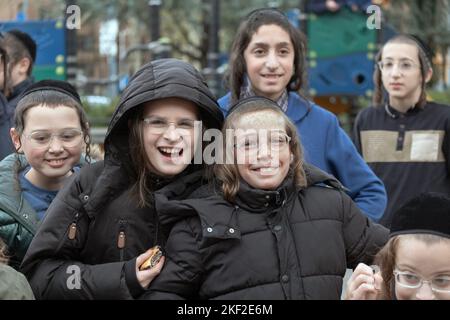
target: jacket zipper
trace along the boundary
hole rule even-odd
[[[124,250],[126,243],[125,225],[125,221],[123,220],[119,220],[119,231],[117,241],[117,246],[119,250],[120,261],[123,261],[124,259]]]
[[[60,241],[56,250],[56,252],[59,252],[65,242],[64,237],[65,239],[66,235],[69,240],[74,240],[76,236],[77,226],[77,222],[79,217],[79,213],[77,212],[76,212],[71,223],[68,227],[62,239],[62,241]]]
[[[74,240],[76,236],[77,227],[77,223],[79,215],[78,211],[75,215],[73,220],[69,227],[68,232],[68,236],[69,240]]]

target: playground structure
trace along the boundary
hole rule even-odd
[[[66,33],[63,20],[48,20],[46,21],[6,22],[0,22],[0,31],[6,31],[14,29],[18,29],[30,35],[36,43],[38,48],[37,52],[36,61],[33,68],[33,76],[36,81],[47,79],[66,80]]]
[[[316,103],[339,115],[346,114],[350,116],[350,125],[359,108],[356,103],[358,97],[371,98],[373,93],[373,73],[375,65],[375,57],[380,45],[395,34],[392,28],[385,24],[379,29],[372,29],[367,26],[368,15],[363,11],[353,11],[347,8],[343,8],[337,12],[328,12],[320,14],[306,13],[302,30],[307,35],[308,43],[308,78],[309,84],[308,93]]]
[[[307,93],[317,103],[338,115],[349,114],[351,123],[354,114],[360,109],[355,105],[358,97],[371,98],[373,87],[372,75],[374,68],[374,59],[380,43],[384,42],[395,33],[384,23],[382,29],[371,29],[366,25],[369,15],[362,11],[353,11],[347,8],[343,8],[337,12],[327,12],[318,14],[301,12],[297,9],[289,10],[287,14],[289,20],[304,32],[308,40],[308,84]],[[33,72],[33,76],[38,80],[49,78],[67,80],[67,31],[64,27],[64,19],[45,21],[0,22],[0,31],[6,31],[16,28],[28,33],[36,42],[38,47],[37,58]],[[106,81],[104,85],[109,85],[111,81],[119,81],[115,79]],[[134,47],[126,51],[129,54]],[[135,48],[139,49],[142,45]]]

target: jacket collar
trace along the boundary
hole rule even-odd
[[[235,204],[239,207],[252,212],[259,213],[281,207],[298,189],[294,183],[293,178],[288,176],[280,186],[275,190],[262,190],[253,188],[247,183],[241,179],[240,183],[240,187],[237,195]],[[307,186],[321,185],[345,191],[346,189],[337,179],[312,165],[308,164],[303,165],[307,180]]]
[[[246,213],[259,214],[276,214],[286,202],[288,198],[293,197],[296,193],[296,188],[291,177],[287,177],[280,187],[275,190],[265,190],[255,189],[242,180],[240,182],[240,188],[234,204],[227,202],[220,196],[216,195],[211,197],[205,201],[200,201],[190,200],[191,206],[194,207],[199,216],[201,222],[203,242],[201,246],[207,246],[218,239],[241,239],[241,231],[238,216],[243,209]],[[215,210],[210,210],[212,206]]]
[[[275,221],[281,218],[281,214],[277,214],[285,203],[297,195],[299,188],[295,186],[293,178],[288,176],[284,181],[280,187],[272,191],[256,189],[252,187],[242,180],[240,182],[240,188],[233,207],[230,203],[226,202],[221,196],[216,195],[210,198],[210,201],[200,203],[195,200],[191,200],[191,206],[195,208],[200,218],[202,226],[202,234],[204,239],[238,239],[242,236],[238,217],[241,209],[251,213],[259,214],[270,213],[269,221]],[[307,187],[314,186],[323,186],[340,190],[346,190],[340,182],[330,175],[312,165],[304,164],[304,168],[307,179]],[[211,202],[214,206],[214,211],[211,210]],[[204,245],[208,245],[208,240],[206,240]]]
[[[18,97],[21,93],[25,91],[26,87],[27,88],[34,82],[32,78],[28,78],[18,84],[14,87],[13,88],[11,94],[8,98],[8,101],[10,101]]]
[[[179,221],[195,214],[192,210],[184,208],[184,206],[179,204],[184,200],[192,198],[191,195],[196,189],[201,188],[202,184],[205,183],[203,174],[203,170],[196,170],[196,171],[179,175],[164,187],[154,192],[154,207],[159,218],[159,222],[163,225],[170,226]]]
[[[257,96],[257,95],[253,89],[252,86],[251,82],[247,74],[245,74],[244,77],[243,85],[241,87],[239,100],[240,100],[251,97]],[[289,97],[288,91],[285,89],[281,95],[277,100],[274,100],[277,104],[283,111],[284,112],[286,112],[288,107]]]
[[[160,190],[155,193],[155,205],[162,225],[172,225],[176,222],[193,216],[198,215],[201,224],[203,240],[201,246],[207,246],[219,239],[241,239],[241,231],[238,216],[243,210],[249,213],[260,214],[272,213],[275,217],[280,215],[275,212],[279,212],[284,204],[296,195],[299,189],[294,184],[292,177],[287,177],[279,188],[271,191],[254,189],[244,181],[240,180],[240,189],[233,204],[224,200],[218,189],[208,185],[209,195],[200,199],[196,198],[186,199],[186,197],[180,197],[186,200],[173,200],[183,193],[186,187],[186,182],[181,180]],[[305,164],[304,168],[307,178],[307,186],[321,185],[332,188],[343,190],[342,185],[333,177],[313,166]]]
[[[254,188],[241,179],[240,186],[235,202],[237,206],[247,211],[254,213],[262,213],[282,206],[295,191],[296,189],[292,178],[288,176],[284,181],[276,190],[263,190]]]
[[[421,112],[425,108],[422,108],[418,106],[417,105],[412,107],[404,113],[400,112],[388,104],[385,104],[384,109],[386,114],[390,117],[394,119],[396,119],[400,117],[408,117],[413,116]]]
[[[130,187],[131,180],[127,172],[121,167],[117,165],[105,165],[99,177],[93,185],[78,195],[83,204],[86,211],[91,219],[99,212],[106,202],[117,194]],[[199,170],[193,166],[190,166],[177,176],[169,178],[161,177],[153,174],[148,177],[151,181],[152,193],[159,190],[170,199],[171,198],[182,197],[193,192],[200,182],[202,175],[202,170]]]
[[[27,167],[28,164],[24,155],[16,154],[11,154],[2,160],[0,166],[0,181],[3,181],[0,185],[0,194],[2,198],[2,202],[0,204],[0,210],[6,212],[14,218],[32,234],[34,235],[39,224],[36,213],[29,203],[25,200],[21,191],[20,190],[20,185],[17,177],[16,164],[17,160],[20,164],[18,170],[20,171]]]
[[[288,109],[287,107],[286,115],[295,123],[301,122],[308,116],[314,107],[313,103],[294,92],[289,92]]]

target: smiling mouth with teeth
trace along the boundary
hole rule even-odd
[[[177,157],[182,155],[183,153],[183,149],[181,148],[173,148],[159,147],[158,149],[161,154],[167,157]]]
[[[66,160],[66,158],[62,158],[64,159],[47,159],[46,161],[50,162],[51,163],[60,163]]]
[[[275,173],[276,173],[279,168],[280,167],[259,167],[261,168],[256,168],[251,170],[258,172],[262,175],[271,175]]]

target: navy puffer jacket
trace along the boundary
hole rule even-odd
[[[279,189],[274,191],[257,190],[242,182],[235,204],[227,203],[219,194],[196,200],[169,201],[163,194],[156,194],[156,203],[162,222],[173,223],[177,217],[188,216],[190,212],[195,212],[196,216],[178,220],[173,228],[166,247],[167,259],[161,274],[154,280],[144,298],[149,299],[228,299],[232,300],[251,299],[340,299],[343,277],[347,268],[353,268],[360,262],[370,263],[374,255],[387,241],[388,230],[372,222],[362,214],[335,179],[316,168],[307,165],[308,187],[301,189],[296,188],[288,178]]]

